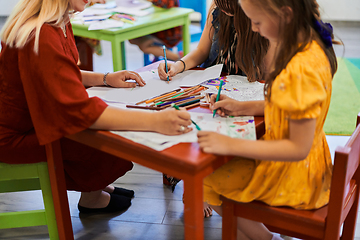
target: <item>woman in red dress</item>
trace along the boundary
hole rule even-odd
[[[39,162],[46,161],[45,149],[44,145],[61,138],[67,189],[81,192],[78,208],[82,213],[110,212],[123,210],[129,207],[134,193],[130,190],[118,188],[109,185],[128,171],[132,169],[133,163],[115,157],[62,137],[88,129],[153,131],[171,135],[181,134],[192,130],[188,127],[191,123],[189,114],[185,111],[170,110],[155,112],[145,112],[126,110],[110,107],[100,99],[96,97],[89,98],[84,86],[108,85],[114,87],[135,87],[135,83],[126,82],[132,78],[141,86],[146,85],[137,73],[129,71],[121,71],[108,74],[80,71],[77,65],[78,55],[69,18],[69,11],[83,11],[88,0],[22,0],[17,4],[0,33],[2,49],[0,56],[0,150],[2,162],[14,164]]]

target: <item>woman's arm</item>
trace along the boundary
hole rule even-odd
[[[182,134],[188,132],[192,130],[189,126],[191,125],[190,114],[185,110],[178,111],[172,108],[161,111],[153,112],[130,110],[121,109],[108,106],[103,112],[100,116],[90,128],[94,129],[113,130],[147,131],[152,131],[162,133],[168,135],[177,135]],[[182,125],[185,127],[185,131],[180,131]]]
[[[259,140],[255,141],[233,138],[213,132],[198,131],[198,141],[201,148],[204,152],[223,155],[239,156],[254,159],[274,161],[299,161],[305,159],[309,153],[312,145],[315,131],[316,119],[303,119],[299,120],[289,120],[289,134],[288,138],[280,140]]]
[[[141,86],[145,86],[145,81],[142,79],[138,73],[132,71],[128,71],[124,70],[125,71],[120,71],[112,73],[107,74],[105,80],[107,85],[112,87],[121,88],[129,88],[136,87],[137,85]],[[100,86],[105,85],[104,80],[105,74],[82,70],[81,72],[83,85],[87,87],[96,86]],[[126,82],[129,80],[134,80],[137,82],[136,83],[132,81],[133,82]]]

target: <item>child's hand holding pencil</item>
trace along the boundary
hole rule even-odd
[[[183,66],[182,62],[178,61],[177,62],[167,61],[167,67],[168,71],[166,74],[166,70],[165,61],[159,64],[158,69],[159,78],[166,81],[168,76],[170,82],[174,76],[183,71]]]
[[[210,110],[215,111],[218,115],[222,117],[229,116],[238,116],[243,115],[244,110],[244,106],[241,104],[244,102],[240,102],[233,99],[225,95],[220,95],[219,99],[220,100],[216,101],[217,95],[213,94],[210,99]]]

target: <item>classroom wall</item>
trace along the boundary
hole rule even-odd
[[[322,15],[324,20],[347,21],[360,21],[360,0],[340,0],[342,1],[334,0],[318,0],[321,10]],[[0,16],[8,16],[15,5],[19,0],[0,0]],[[207,0],[207,6],[210,6],[211,0]]]
[[[344,21],[360,21],[360,1],[358,0],[340,0],[342,1],[336,0],[317,0],[319,4],[323,20]]]
[[[11,12],[14,7],[19,0],[0,0],[0,16],[8,16]]]
[[[336,0],[317,0],[318,4],[319,4],[322,17],[324,20],[341,21],[360,21],[360,0],[340,0],[342,1]],[[212,0],[206,0],[207,2],[207,6],[209,7]]]

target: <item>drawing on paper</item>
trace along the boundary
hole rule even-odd
[[[254,117],[250,116],[234,117],[228,117],[224,118],[219,116],[212,118],[212,114],[191,113],[192,119],[199,125],[202,130],[210,131],[214,131],[218,133],[223,134],[235,138],[240,138],[252,140],[256,140],[256,133],[255,128]]]
[[[224,82],[222,89],[222,94],[223,94],[232,98],[239,101],[245,101],[264,100],[264,84],[259,82],[249,82],[246,77],[237,75],[230,75],[228,76],[211,79],[202,83],[202,85],[207,86],[209,89],[205,92],[213,93],[217,93],[221,78]]]

